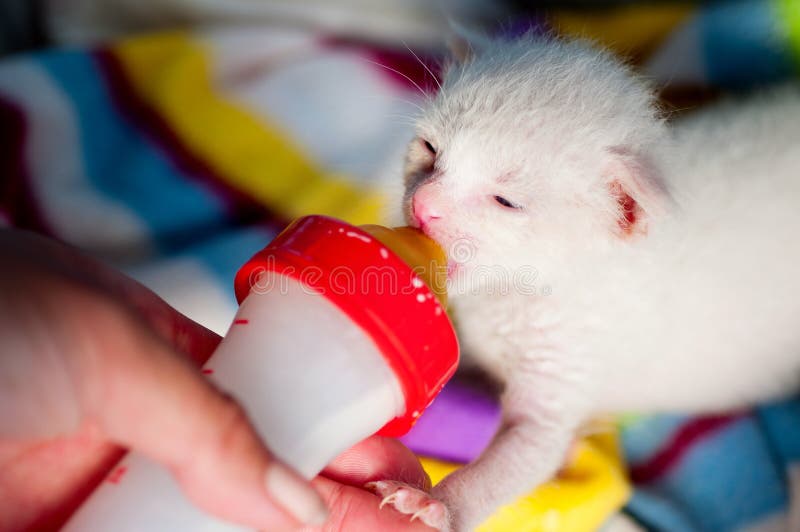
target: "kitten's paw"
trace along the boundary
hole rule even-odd
[[[447,508],[442,502],[434,498],[428,493],[400,482],[387,480],[367,483],[365,487],[382,498],[380,506],[390,505],[398,511],[404,514],[411,515],[411,521],[418,519],[428,526],[441,532],[449,532]]]

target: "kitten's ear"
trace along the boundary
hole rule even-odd
[[[605,166],[603,177],[616,207],[616,225],[614,229],[621,237],[627,237],[646,234],[649,226],[654,220],[667,212],[672,202],[672,199],[654,164],[644,156],[633,153],[623,148],[611,148],[609,152],[609,159]]]
[[[467,62],[477,55],[489,45],[490,41],[488,37],[457,22],[452,19],[448,19],[451,30],[451,34],[447,41],[447,46],[456,64],[462,64]]]

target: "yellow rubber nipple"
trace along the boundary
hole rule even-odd
[[[441,305],[446,309],[447,301],[447,259],[444,250],[433,240],[417,229],[410,227],[389,228],[376,225],[363,225],[359,227],[385,245],[411,267],[414,272],[424,281],[438,299]]]

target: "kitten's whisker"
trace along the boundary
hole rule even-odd
[[[409,100],[408,100],[401,98],[397,98],[398,101],[405,103],[418,109],[421,113],[425,113],[425,109],[420,105]]]
[[[401,102],[413,107],[417,109],[420,113],[424,113],[425,109],[420,105],[410,100],[405,99],[395,95],[392,95],[392,104],[395,104],[397,102]],[[368,97],[370,101],[379,101],[384,104],[385,98],[376,96]],[[412,113],[407,117],[411,118],[416,115]]]
[[[426,99],[428,95],[415,81],[405,74],[393,68],[375,61],[369,60],[371,59],[361,58],[367,62],[379,66],[395,73],[401,76],[410,82]]]
[[[435,74],[431,70],[418,56],[407,44],[405,41],[402,41],[404,46],[423,67],[431,76],[437,85],[440,92],[443,90],[442,86],[439,80]]]
[[[412,128],[417,125],[417,120],[413,119],[406,116],[398,115],[387,115],[387,118],[391,118],[401,124],[406,125]]]

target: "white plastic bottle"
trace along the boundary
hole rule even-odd
[[[335,456],[374,432],[397,436],[407,431],[455,371],[459,351],[453,329],[437,298],[408,265],[368,233],[335,219],[314,215],[296,221],[238,271],[235,287],[241,306],[227,335],[203,369],[218,386],[237,398],[272,452],[307,478],[313,478]],[[181,492],[177,483],[165,469],[141,455],[129,453],[67,523],[66,532],[137,531],[222,531],[245,530],[196,509]]]

